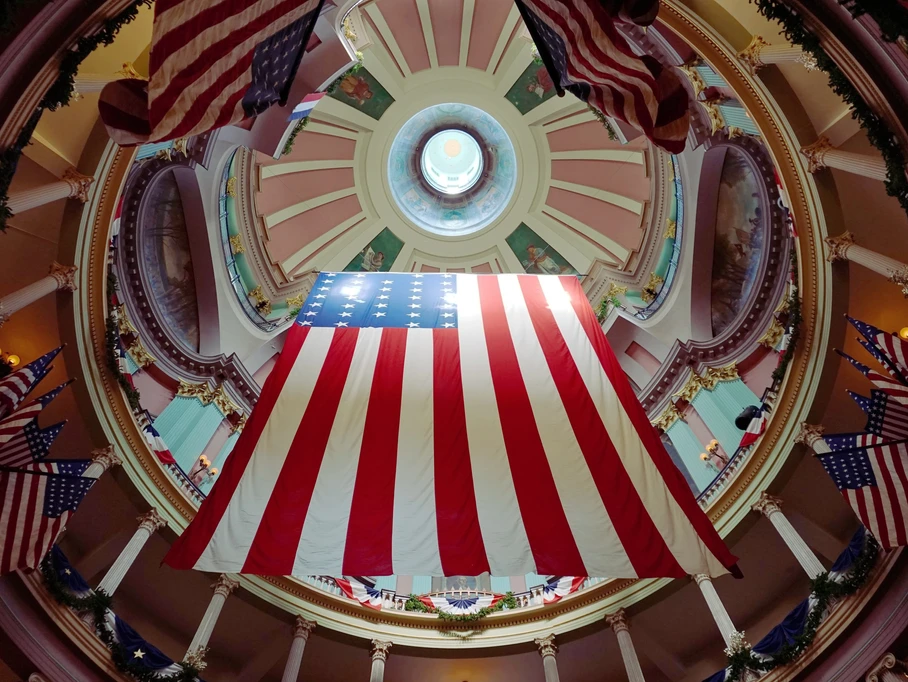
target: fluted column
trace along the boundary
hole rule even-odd
[[[153,508],[138,518],[139,527],[106,574],[96,589],[112,595],[134,562],[144,545],[155,531],[167,525],[167,521],[162,517],[156,509]]]
[[[372,664],[369,682],[383,682],[385,666],[385,663],[389,655],[392,644],[391,642],[372,639],[371,644],[371,648],[370,652],[371,656]]]
[[[826,572],[824,567],[790,523],[781,510],[781,499],[771,496],[764,491],[752,508],[767,517],[797,560],[808,575],[812,579]]]
[[[903,294],[908,298],[908,265],[897,260],[862,247],[856,244],[853,234],[847,231],[836,237],[829,237],[825,239],[828,249],[827,261],[834,262],[845,260],[858,264],[879,274],[901,287]]]
[[[12,314],[46,296],[59,290],[73,292],[76,288],[74,278],[77,266],[65,266],[53,261],[50,267],[48,275],[40,280],[0,298],[0,326],[10,319]]]
[[[826,168],[833,168],[881,181],[885,181],[887,177],[887,169],[886,164],[882,157],[843,151],[834,147],[827,137],[820,137],[817,141],[810,145],[803,147],[800,151],[806,158],[808,162],[808,169],[812,174]]]
[[[215,583],[211,585],[214,593],[204,615],[188,648],[185,659],[194,656],[203,656],[221,611],[228,597],[239,585],[238,581],[225,574],[221,574]]]
[[[866,674],[864,678],[865,682],[903,682],[907,679],[904,666],[900,663],[892,653],[885,653]]]
[[[555,636],[552,634],[546,637],[533,640],[537,646],[543,662],[545,682],[559,682],[559,676],[557,668],[556,655],[558,648],[555,642]]]
[[[616,635],[629,682],[645,682],[642,671],[629,630],[628,620],[624,609],[620,609],[613,614],[604,617]]]
[[[693,578],[699,587],[703,595],[709,609],[727,645],[731,645],[733,636],[737,631],[732,621],[716,591],[709,576],[705,574],[693,574]]]
[[[799,432],[795,435],[795,442],[806,445],[814,454],[823,454],[830,451],[829,447],[826,445],[824,437],[825,429],[822,425],[815,425],[804,422],[800,424]]]
[[[297,682],[301,665],[304,650],[310,634],[316,628],[316,623],[297,615],[293,633],[293,640],[281,682]]]
[[[93,177],[83,175],[74,169],[70,168],[64,174],[61,180],[37,187],[10,193],[8,207],[12,214],[17,214],[61,199],[74,198],[84,203],[87,199],[89,187],[94,181]]]
[[[119,79],[129,78],[136,79],[143,79],[130,62],[125,62],[121,71],[109,75],[89,73],[75,75],[74,82],[76,92],[80,94],[96,93],[101,91],[103,87],[112,82]]]
[[[817,66],[816,60],[809,54],[805,52],[799,47],[790,44],[772,45],[760,36],[754,36],[747,48],[738,54],[738,58],[747,68],[751,74],[756,74],[759,69],[770,64],[795,63],[801,64],[809,71],[815,70]]]
[[[98,478],[111,467],[121,465],[121,461],[115,453],[112,444],[103,448],[92,450],[91,454],[92,458],[91,463],[82,476],[90,478]]]

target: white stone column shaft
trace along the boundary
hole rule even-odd
[[[9,196],[8,208],[14,215],[61,199],[76,198],[84,203],[87,199],[88,190],[94,178],[80,174],[74,169],[68,169],[61,180],[26,190],[11,192]]]
[[[558,648],[556,644],[554,635],[553,634],[546,637],[533,640],[537,646],[543,662],[545,682],[559,682],[559,676],[557,666],[556,655]]]
[[[283,674],[281,682],[297,682],[305,647],[312,630],[316,627],[316,623],[303,618],[302,616],[297,616],[294,628],[294,635],[287,661]]]
[[[614,631],[616,635],[629,682],[645,682],[642,671],[629,630],[629,623],[624,609],[619,609],[616,613],[606,616],[606,621]]]
[[[897,260],[862,247],[856,244],[852,233],[846,232],[836,237],[829,237],[825,239],[828,249],[827,260],[833,262],[844,260],[855,263],[881,275],[902,288],[902,293],[908,298],[908,265]]]
[[[187,656],[204,651],[207,646],[222,609],[228,597],[239,585],[238,581],[222,573],[216,582],[211,586],[214,590],[211,600],[192,640],[187,650]]]
[[[807,158],[809,172],[814,173],[825,168],[834,168],[880,181],[885,181],[887,177],[887,169],[885,161],[881,156],[862,154],[840,150],[834,147],[827,137],[820,137],[816,142],[801,149],[801,153]]]
[[[139,526],[134,534],[99,584],[97,590],[102,591],[112,596],[134,562],[144,545],[154,532],[168,523],[154,508],[138,518]]]
[[[54,262],[51,266],[47,276],[31,284],[0,298],[0,326],[10,319],[12,314],[46,296],[59,290],[74,292],[75,288],[74,275],[77,269],[75,266],[64,266]]]
[[[791,44],[772,44],[764,46],[760,51],[759,56],[760,61],[764,64],[799,63],[804,63],[804,52],[801,48]]]
[[[731,644],[731,637],[736,631],[735,627],[712,583],[711,579],[705,574],[696,574],[692,576],[700,590],[727,646]]]
[[[761,513],[768,518],[775,528],[796,559],[808,575],[812,579],[826,572],[823,565],[793,527],[781,510],[781,499],[768,495],[765,491],[761,494],[759,501],[753,505],[753,509]]]
[[[389,654],[392,643],[390,642],[378,640],[372,640],[371,645],[371,655],[372,663],[369,682],[383,682],[384,677],[385,663]]]

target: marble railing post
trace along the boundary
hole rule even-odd
[[[801,153],[806,157],[808,164],[808,169],[812,174],[826,168],[833,168],[881,181],[885,181],[887,177],[887,166],[882,157],[849,152],[836,149],[826,137],[820,137],[817,141],[800,149]]]
[[[10,293],[0,299],[0,326],[10,319],[11,315],[45,296],[60,290],[72,292],[76,289],[74,278],[77,266],[64,266],[54,261],[50,267],[48,275],[41,279],[16,291]]]
[[[752,508],[766,516],[775,528],[796,559],[808,575],[812,579],[826,572],[824,567],[790,523],[781,510],[781,499],[772,496],[763,491],[757,503]]]
[[[557,667],[556,656],[558,648],[555,642],[555,636],[552,634],[546,637],[534,639],[534,642],[537,646],[543,662],[545,682],[559,682],[559,676]]]
[[[134,534],[99,584],[97,590],[102,591],[112,596],[147,541],[155,531],[167,525],[167,521],[162,517],[156,509],[153,508],[138,518],[139,526]]]
[[[47,204],[60,199],[75,198],[83,202],[87,201],[89,187],[94,181],[93,177],[83,175],[74,169],[70,168],[64,174],[61,180],[30,189],[11,192],[9,196],[8,207],[12,214],[17,214]]]
[[[699,587],[721,634],[727,645],[731,645],[732,641],[732,637],[737,631],[733,623],[713,585],[710,577],[705,574],[696,574],[692,576]]]
[[[184,659],[194,656],[203,656],[222,609],[228,597],[239,585],[238,581],[225,574],[221,574],[215,583],[211,585],[214,593],[204,615],[188,648]]]
[[[856,244],[852,233],[846,232],[836,237],[828,237],[824,240],[829,248],[828,261],[833,262],[844,260],[858,264],[879,274],[901,287],[903,294],[908,298],[908,265],[897,260],[862,247]]]
[[[296,618],[293,634],[293,640],[281,682],[297,682],[304,652],[309,636],[316,626],[315,622],[306,619],[298,615]]]
[[[892,653],[886,653],[867,672],[864,679],[865,682],[904,682],[908,678],[905,674],[905,667],[896,658]]]
[[[754,36],[747,48],[738,54],[738,58],[747,68],[751,74],[755,74],[763,67],[770,64],[795,63],[801,64],[809,71],[816,69],[818,64],[814,58],[799,47],[790,44],[776,45],[771,45],[760,36]]]
[[[93,478],[98,478],[111,467],[121,465],[121,461],[115,453],[112,444],[103,448],[92,450],[92,462],[83,474],[84,477]]]
[[[391,642],[372,639],[371,644],[371,649],[370,651],[372,663],[369,682],[383,682],[384,677],[385,663],[389,655],[392,644]]]
[[[642,671],[629,630],[628,621],[624,609],[619,609],[618,611],[605,617],[606,621],[614,631],[616,635],[629,682],[645,682]]]

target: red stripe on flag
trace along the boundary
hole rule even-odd
[[[655,429],[648,419],[607,341],[577,278],[570,276],[560,276],[560,280],[571,299],[572,305],[609,380],[638,435],[656,466],[674,500],[693,526],[699,537],[717,560],[731,571],[738,560],[727,548],[707,516],[699,506],[683,476],[670,458]]]
[[[586,575],[586,571],[561,502],[541,440],[517,358],[507,321],[497,277],[478,277],[478,283],[483,323],[489,357],[491,372],[508,459],[523,522],[539,574],[558,573],[572,575]]]
[[[401,403],[407,334],[407,329],[386,327],[382,332],[367,411],[349,519],[342,572],[347,575],[389,575],[393,573],[392,551],[394,492],[396,475]]]
[[[41,484],[47,482],[46,477],[22,474],[22,478],[28,478],[28,501],[24,508],[26,510],[22,533],[23,543],[20,547],[20,555],[17,560],[18,566],[35,566],[41,557],[36,557],[33,562],[29,562],[28,550],[29,544],[26,540],[32,538],[35,516],[40,514],[39,534],[33,539],[37,546],[41,539],[40,530],[44,529],[46,518],[43,514],[43,505],[38,505],[38,497]]]
[[[440,561],[445,575],[479,575],[490,570],[479,523],[467,432],[462,380],[458,329],[433,329],[434,458],[436,514]]]
[[[22,503],[23,487],[28,476],[22,472],[12,472],[8,474],[13,480],[14,487],[12,491],[10,510],[7,522],[7,537],[3,549],[2,563],[0,563],[0,572],[5,573],[15,569],[16,565],[13,560],[12,552],[18,538],[23,541],[21,534],[18,529],[19,517],[22,510]],[[3,499],[10,493],[8,489]]]
[[[875,524],[871,522],[868,512],[864,491],[865,489],[856,490],[848,489],[844,489],[841,491],[847,503],[854,509],[862,523],[875,535],[877,536],[878,530]]]
[[[649,515],[622,462],[553,316],[538,279],[534,277],[518,277],[535,331],[573,430],[610,519],[638,577],[682,577],[687,574],[677,561]]]
[[[215,483],[192,523],[176,540],[164,560],[170,566],[180,569],[192,569],[210,542],[239,484],[276,402],[295,363],[310,329],[293,323],[274,369],[266,380],[258,401],[249,418],[246,425]]]
[[[879,487],[873,486],[865,486],[863,490],[869,490],[876,517],[876,526],[877,538],[886,549],[892,546],[890,539],[889,525],[886,518],[886,512],[881,493]]]
[[[344,328],[335,330],[324,362],[278,478],[263,514],[241,572],[270,575],[291,575],[311,499],[352,361],[360,328]]]
[[[892,510],[892,522],[898,546],[907,545],[905,524],[900,509],[898,490],[893,479],[893,475],[898,475],[894,468],[891,468],[885,453],[888,451],[893,461],[893,467],[897,466],[896,462],[898,458],[898,446],[883,446],[874,449],[873,454],[876,458],[878,468],[882,474],[886,491],[886,497]]]

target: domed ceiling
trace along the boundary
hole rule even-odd
[[[255,186],[252,200],[244,209],[271,271],[267,276],[281,286],[317,270],[586,273],[603,268],[629,283],[645,281],[661,241],[670,198],[659,190],[669,182],[670,158],[639,138],[627,142],[618,128],[608,129],[575,97],[558,98],[543,66],[534,62],[532,45],[512,0],[498,0],[476,3],[447,0],[381,0],[352,11],[347,24],[363,57],[363,68],[342,78],[333,93],[321,100],[291,150],[276,160],[260,152],[239,151],[239,159]],[[439,170],[446,151],[457,151],[460,165],[441,180],[459,191],[445,191],[426,169],[426,158]],[[433,157],[432,136],[455,130],[459,136],[442,142]]]

